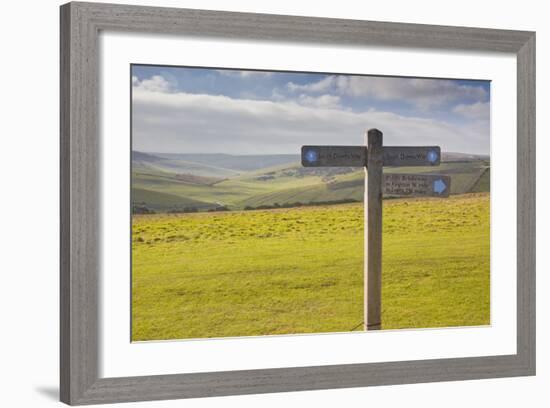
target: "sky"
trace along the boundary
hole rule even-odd
[[[309,73],[256,71],[176,67],[132,65],[132,149],[143,152],[174,153],[282,154],[299,154],[301,145],[362,145],[366,130],[376,127],[384,133],[384,145],[440,145],[443,151],[477,154],[489,154],[490,140],[490,81],[479,81]]]

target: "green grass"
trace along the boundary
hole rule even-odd
[[[147,340],[349,331],[363,320],[363,204],[344,205],[244,212],[133,216],[132,337],[134,341]],[[383,265],[383,329],[483,325],[489,322],[489,194],[472,194],[441,199],[388,200],[384,202]]]

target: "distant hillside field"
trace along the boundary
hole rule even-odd
[[[352,204],[265,210],[178,214],[134,215],[132,229],[132,341],[328,332],[347,332],[361,325],[363,318],[363,204]],[[485,325],[490,324],[490,202],[488,193],[453,195],[447,199],[396,199],[383,201],[383,264],[382,329],[417,328]],[[266,185],[280,185],[278,200],[327,196],[314,190],[324,187],[327,195],[339,190],[353,189],[359,177],[352,173],[333,176],[335,185],[325,182],[321,176],[287,177],[275,172],[274,179],[256,182],[246,177],[222,183],[234,203],[259,197],[268,202]],[[489,179],[486,171],[473,188],[484,188]],[[175,184],[161,184],[167,190],[179,192]],[[148,200],[146,193],[138,189],[135,196]],[[167,202],[175,198],[160,196],[150,198]],[[201,194],[204,199],[218,197],[214,192]],[[248,198],[239,192],[248,188]],[[350,183],[340,189],[336,183]]]
[[[188,199],[180,196],[143,189],[137,188],[133,188],[132,191],[133,203],[136,205],[143,205],[149,208],[154,208],[160,211],[168,211],[173,208],[183,206],[183,208],[194,207],[201,209],[213,208],[211,204],[192,199]]]
[[[237,156],[222,154],[157,154],[133,152],[132,172],[133,202],[155,212],[184,211],[192,210],[204,211],[219,208],[237,210],[266,207],[363,200],[364,188],[364,170],[355,168],[305,168],[300,165],[298,155],[259,155]],[[451,176],[451,193],[488,192],[490,187],[489,159],[483,156],[463,155],[456,153],[446,153],[442,155],[445,161],[438,167],[418,167],[384,168],[386,173],[411,173],[444,174]]]
[[[247,171],[252,171],[275,166],[286,165],[292,163],[300,162],[300,155],[280,154],[282,155],[233,155],[217,153],[218,154],[208,154],[204,153],[194,154],[177,154],[155,153],[154,155],[163,159],[168,159],[174,161],[181,160],[185,162],[192,162],[210,166],[214,163],[216,167],[233,170],[238,172]]]

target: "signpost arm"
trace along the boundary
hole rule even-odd
[[[365,187],[365,254],[364,303],[364,330],[381,330],[381,325],[382,253],[382,188],[383,166],[383,133],[377,129],[370,129],[367,133],[367,153]]]

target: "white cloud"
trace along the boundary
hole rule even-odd
[[[383,101],[400,101],[412,104],[421,109],[427,109],[438,105],[461,102],[475,102],[484,101],[487,97],[487,92],[481,87],[461,84],[451,80],[410,78],[384,77],[354,76],[345,76],[340,75],[324,77],[321,81],[300,85],[289,82],[286,87],[291,91],[297,91],[309,93],[317,93],[326,92],[330,90],[341,95],[347,95],[357,97],[368,97]]]
[[[157,75],[153,75],[150,79],[146,79],[139,81],[137,77],[133,76],[132,78],[132,82],[134,90],[141,90],[153,92],[170,92],[173,88],[172,84],[166,80],[163,76]]]
[[[490,104],[487,102],[478,102],[473,104],[468,105],[464,104],[460,104],[453,108],[453,112],[458,114],[469,119],[478,120],[489,120],[490,116]]]
[[[301,105],[322,108],[332,109],[343,108],[340,104],[341,99],[339,96],[331,95],[327,94],[319,96],[310,96],[303,94],[298,96],[297,102]]]
[[[274,88],[272,91],[271,98],[272,100],[277,101],[283,101],[287,99],[285,95],[277,88]]]
[[[340,92],[354,96],[369,96],[377,99],[390,101],[395,100],[400,100],[406,102],[410,102],[421,108],[426,109],[437,105],[449,103],[455,103],[458,101],[468,101],[475,102],[483,100],[487,97],[486,91],[481,87],[460,84],[455,81],[436,79],[403,78],[383,77],[367,77],[351,76],[349,77],[340,77],[338,81],[338,88]]]
[[[215,70],[220,74],[225,76],[245,78],[260,77],[269,77],[273,75],[273,72],[263,71],[256,71],[236,70]]]
[[[401,116],[393,113],[374,111],[359,113],[336,108],[333,97],[307,100],[310,105],[293,102],[247,100],[211,95],[176,92],[166,93],[156,91],[154,86],[137,86],[133,94],[133,140],[135,149],[148,151],[183,152],[222,152],[238,154],[265,153],[298,153],[302,144],[363,144],[364,132],[369,128],[376,127],[384,131],[384,144],[440,145],[444,151],[457,151],[475,153],[487,153],[489,148],[488,124],[468,121],[458,126],[435,120]]]
[[[297,91],[302,92],[311,92],[313,93],[324,92],[330,89],[334,85],[335,81],[335,76],[327,76],[319,81],[311,83],[300,85],[302,84],[296,84],[292,82],[287,83],[287,87],[290,91],[295,92]]]

